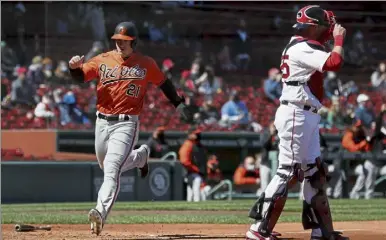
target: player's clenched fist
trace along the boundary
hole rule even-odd
[[[344,37],[345,37],[346,33],[346,29],[339,24],[335,24],[333,31],[333,37],[339,36],[340,35]]]
[[[84,59],[84,55],[80,57],[81,56],[76,55],[78,56],[74,56],[70,59],[69,63],[69,67],[72,69],[80,68],[83,63]]]

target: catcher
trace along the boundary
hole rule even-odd
[[[323,71],[338,71],[343,63],[343,42],[346,30],[340,25],[335,22],[334,14],[315,5],[301,8],[297,14],[297,22],[294,26],[296,33],[284,49],[280,68],[282,72],[283,90],[280,100],[281,104],[277,110],[274,123],[278,132],[279,142],[279,164],[276,174],[250,211],[249,216],[256,221],[246,233],[247,239],[260,240],[267,240],[276,239],[277,234],[273,230],[285,205],[289,189],[295,186],[297,182],[303,182],[303,206],[302,221],[304,229],[311,229],[311,240],[348,240],[340,234],[334,231],[328,199],[325,191],[327,170],[326,165],[320,158],[319,124],[321,116],[316,113],[322,107],[323,91]],[[334,46],[331,52],[326,49],[325,45],[333,36]]]

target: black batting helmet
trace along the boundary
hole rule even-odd
[[[111,39],[118,40],[118,39],[123,40],[128,40],[132,41],[132,47],[134,48],[137,42],[138,36],[138,32],[136,27],[134,23],[132,22],[122,22],[118,24],[115,29],[114,34],[111,38]]]
[[[304,7],[298,11],[296,19],[297,23],[292,27],[299,30],[303,29],[311,25],[319,25],[328,27],[330,26],[330,22],[327,15],[327,12],[319,6],[317,5],[311,5]]]

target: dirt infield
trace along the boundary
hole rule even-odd
[[[91,235],[89,229],[89,225],[52,225],[52,230],[48,232],[40,231],[19,233],[14,231],[14,225],[4,224],[2,227],[2,235],[4,240],[15,240],[13,239],[23,240],[48,239],[52,240],[85,239],[117,240],[136,239],[147,240],[160,239],[174,239],[172,240],[182,239],[244,239],[244,232],[248,229],[248,225],[216,224],[143,224],[139,225],[125,224],[106,224],[103,233],[98,237]],[[347,236],[354,240],[379,240],[386,239],[386,221],[371,221],[366,222],[339,222],[335,223],[335,229],[344,231]],[[298,223],[279,223],[276,229],[283,234],[281,239],[309,239],[309,231],[302,231],[302,226]]]

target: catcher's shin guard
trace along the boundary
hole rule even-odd
[[[267,196],[267,189],[254,204],[249,212],[249,217],[256,220],[258,222],[260,222],[257,232],[261,235],[265,237],[269,237],[273,235],[273,230],[284,208],[288,193],[288,190],[292,188],[298,181],[302,182],[304,177],[303,172],[300,167],[300,164],[296,164],[292,167],[281,166],[276,174],[276,175],[272,181],[277,181],[280,186],[274,186],[276,190],[271,197]],[[271,183],[267,188],[270,188]],[[278,171],[282,170],[281,172]]]
[[[338,239],[348,239],[341,236],[339,232],[335,232],[333,226],[331,213],[327,195],[325,190],[326,186],[326,182],[327,164],[324,163],[318,158],[315,165],[311,165],[307,171],[316,171],[306,178],[306,182],[303,184],[310,184],[311,187],[316,190],[316,194],[312,197],[310,202],[304,201],[303,206],[302,221],[304,229],[320,229],[323,236],[315,236],[310,238],[313,239],[333,240]]]

